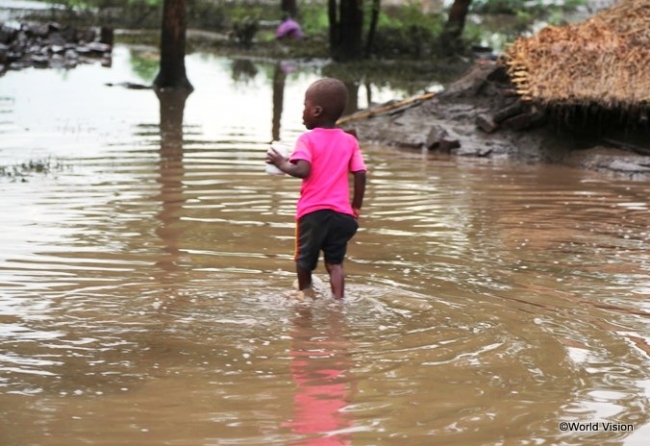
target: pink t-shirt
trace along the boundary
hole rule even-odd
[[[365,171],[366,167],[356,138],[340,129],[316,128],[301,135],[298,140],[290,161],[304,160],[310,163],[311,167],[310,175],[303,180],[300,193],[300,198],[297,205],[296,220],[304,215],[318,210],[329,209],[345,214],[354,215],[350,204],[349,172]]]

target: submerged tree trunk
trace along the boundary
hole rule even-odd
[[[472,0],[454,0],[449,12],[448,18],[446,22],[440,39],[441,47],[447,49],[447,51],[454,52],[460,49],[462,43],[461,40],[462,35],[465,25],[467,16]]]
[[[193,88],[187,77],[184,63],[185,55],[186,29],[186,4],[185,0],[164,0],[162,25],[161,34],[161,47],[160,70],[154,82],[154,86],[159,89],[164,88],[183,89],[192,90]]]
[[[342,62],[363,58],[363,0],[340,0],[338,15],[336,9],[336,0],[328,0],[328,13],[330,21],[330,49],[333,59]]]

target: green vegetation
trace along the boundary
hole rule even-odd
[[[192,52],[194,45],[203,50],[211,48],[228,54],[242,50],[250,54],[270,57],[287,56],[287,51],[294,57],[328,57],[329,27],[326,2],[300,1],[298,18],[308,39],[300,43],[282,42],[281,48],[275,41],[273,32],[282,15],[279,1],[254,1],[243,3],[224,0],[187,0],[188,28],[221,34],[223,38],[196,42],[191,36],[188,40],[188,51]],[[534,23],[543,22],[555,24],[562,23],[566,13],[587,0],[558,0],[551,2],[544,0],[472,0],[471,16],[467,21],[463,36],[465,47],[473,45],[493,46],[500,49],[508,42],[531,29]],[[423,12],[420,2],[406,2],[400,6],[382,6],[378,20],[376,34],[368,52],[371,57],[379,59],[425,60],[436,55],[438,40],[446,20],[446,11]],[[57,0],[46,0],[66,7],[62,10],[51,10],[47,19],[55,19],[69,24],[110,26],[123,29],[156,30],[160,28],[162,0]],[[370,24],[372,1],[365,0],[366,35]],[[144,35],[129,36],[134,40]],[[147,43],[158,44],[155,38]],[[127,37],[117,36],[119,42]]]
[[[117,28],[138,29],[151,29],[160,27],[163,0],[43,0],[54,6],[44,18],[41,12],[36,13],[45,19],[55,20],[79,26],[108,26]],[[223,0],[187,0],[187,15],[188,25],[192,28],[219,31],[225,30],[231,25],[232,15],[232,8]],[[246,10],[244,6],[238,6],[233,9]]]
[[[329,24],[326,6],[314,3],[307,3],[300,6],[300,17],[301,25],[305,34],[309,36],[322,35],[327,35]]]
[[[377,29],[377,33],[371,47],[371,53],[381,56],[419,59],[431,53],[437,41],[437,37],[442,30],[445,18],[442,13],[424,13],[418,3],[408,3],[401,7],[385,8],[380,12]]]

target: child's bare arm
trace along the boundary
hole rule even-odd
[[[304,160],[299,160],[295,163],[291,162],[286,158],[284,162],[279,166],[278,166],[281,170],[290,175],[294,177],[301,178],[305,178],[309,176],[311,169],[310,163]]]
[[[359,217],[365,193],[366,177],[366,171],[359,171],[353,172],[354,178],[353,184],[354,188],[352,203],[353,212],[357,218]]]
[[[267,154],[266,163],[273,164],[282,171],[294,177],[301,178],[305,178],[310,175],[311,168],[311,164],[304,160],[298,160],[294,163],[289,161],[289,159],[284,157],[272,148]]]

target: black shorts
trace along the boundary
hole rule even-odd
[[[329,264],[341,264],[345,256],[348,242],[354,235],[359,227],[355,218],[349,215],[326,209],[307,214],[300,218],[297,224],[295,260],[299,267],[305,270],[312,271],[316,268],[321,249],[323,251],[325,262]]]

